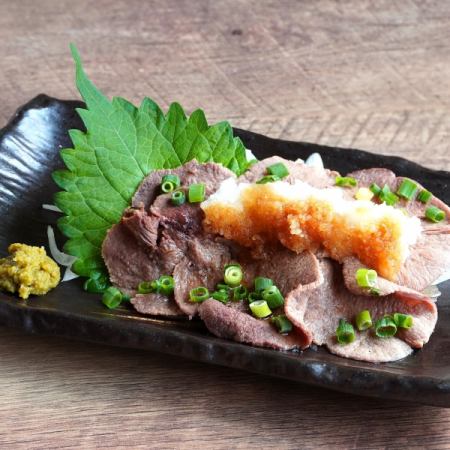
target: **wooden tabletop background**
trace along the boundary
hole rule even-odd
[[[165,106],[176,99],[189,110],[202,106],[211,120],[229,119],[233,125],[276,137],[359,148],[381,153],[402,155],[433,168],[450,170],[450,2],[413,0],[295,1],[242,1],[43,0],[16,1],[0,0],[0,123],[5,123],[19,106],[41,92],[61,98],[77,98],[68,43],[77,43],[88,73],[108,95],[120,95],[136,101],[146,94]],[[53,338],[24,335],[21,331],[0,328],[0,448],[349,448],[450,448],[450,410],[350,396],[220,367],[209,366],[154,353],[105,347]]]

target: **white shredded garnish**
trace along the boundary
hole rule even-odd
[[[42,209],[48,210],[61,213],[64,212],[56,206],[57,205],[49,204],[43,204],[42,207]]]
[[[423,290],[422,293],[423,294],[431,298],[436,298],[440,296],[441,294],[440,290],[434,285],[430,285]]]
[[[444,282],[450,279],[450,268],[449,268],[436,280],[431,284],[436,285]]]
[[[67,267],[65,271],[64,275],[61,281],[63,282],[72,280],[79,277],[79,275],[78,275],[72,271],[70,267]]]
[[[306,159],[305,164],[312,167],[315,167],[323,169],[324,167],[323,161],[319,153],[313,153]]]
[[[61,252],[57,247],[54,233],[53,228],[49,225],[47,229],[47,233],[49,245],[50,252],[53,259],[59,264],[66,267],[71,267],[74,262],[75,262],[77,258],[71,255]]]
[[[256,156],[253,153],[250,149],[245,149],[245,153],[247,161],[257,160]]]

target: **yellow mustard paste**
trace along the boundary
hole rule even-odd
[[[60,270],[58,265],[49,257],[48,257],[44,248],[17,243],[14,243],[9,246],[8,251],[10,256],[0,259],[0,289],[13,293],[17,292],[21,298],[26,299],[32,294],[37,295],[43,295],[53,288],[57,286],[60,280]]]

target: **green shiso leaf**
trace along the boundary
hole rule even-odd
[[[130,205],[132,196],[145,176],[154,170],[177,167],[193,159],[203,162],[212,161],[224,165],[239,175],[248,168],[244,144],[234,136],[230,124],[223,122],[209,126],[202,110],[196,110],[188,118],[179,103],[171,104],[166,115],[153,100],[145,97],[138,108],[123,98],[117,97],[111,101],[100,92],[85,74],[76,46],[70,45],[76,69],[76,84],[87,108],[77,110],[86,128],[86,133],[76,129],[69,132],[74,148],[60,150],[66,169],[54,172],[53,179],[62,190],[55,195],[55,203],[65,214],[58,223],[60,229],[68,239],[64,247],[66,252],[78,258],[73,268],[78,275],[87,276],[94,270],[102,270],[104,266],[101,255],[101,246],[108,229],[119,220],[125,208]]]

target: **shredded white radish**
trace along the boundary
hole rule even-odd
[[[323,169],[324,167],[323,161],[319,153],[313,153],[306,159],[305,163],[306,165]]]
[[[247,161],[251,161],[257,159],[256,157],[250,149],[246,149],[245,152],[246,157]]]
[[[436,285],[444,282],[450,279],[450,268],[445,272],[434,282],[433,281],[433,285]]]
[[[49,225],[47,229],[47,233],[49,244],[50,252],[53,259],[59,264],[66,267],[70,267],[76,260],[77,258],[71,255],[61,252],[57,247],[54,233],[53,228]]]
[[[62,213],[63,211],[56,206],[51,204],[43,204],[42,207],[42,209],[48,210],[56,212],[58,212]]]
[[[67,267],[65,271],[64,275],[61,281],[63,282],[72,280],[79,277],[79,275],[78,275],[72,271],[70,267]]]

